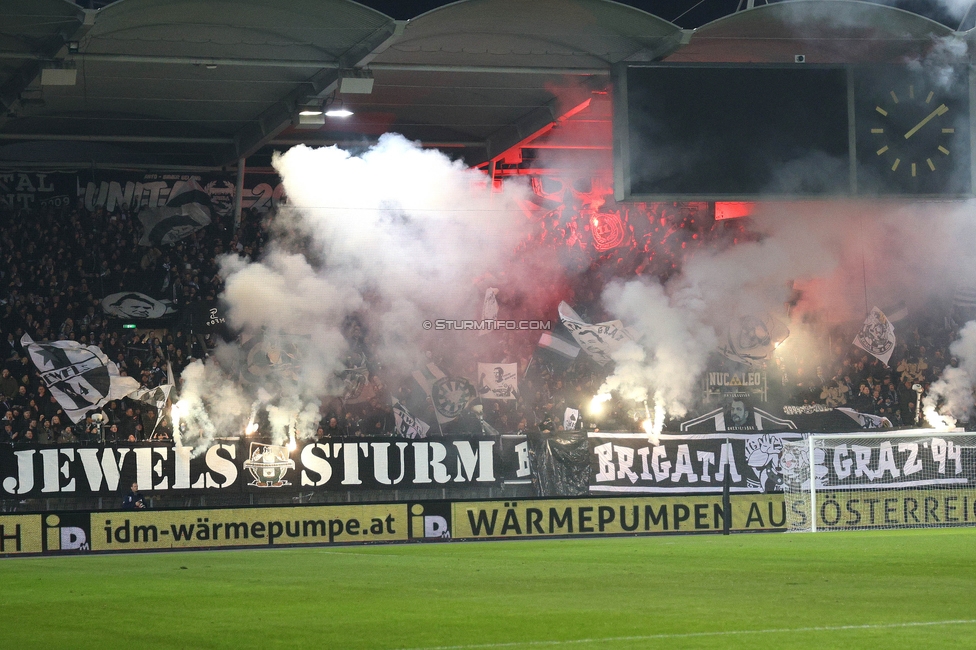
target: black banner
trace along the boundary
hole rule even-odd
[[[114,171],[77,173],[77,199],[83,199],[85,208],[90,211],[103,208],[110,212],[124,206],[133,212],[142,207],[155,208],[165,206],[176,184],[192,180],[196,181],[210,198],[214,213],[221,215],[231,215],[233,211],[236,178],[234,174],[209,173],[197,174],[169,174]],[[246,174],[242,196],[242,208],[263,212],[277,208],[284,199],[283,184],[275,174]]]
[[[813,465],[818,490],[829,490],[899,488],[913,486],[943,486],[964,487],[976,485],[976,448],[973,444],[973,437],[967,436],[964,444],[958,436],[941,436],[937,435],[905,437],[893,435],[889,438],[847,438],[835,441],[828,439],[829,446],[821,447],[815,444]],[[791,468],[807,468],[808,448],[787,451],[798,458],[784,457],[784,479],[809,487],[809,473],[804,469],[802,477],[792,475]]]
[[[78,173],[54,172],[30,172],[0,171],[0,205],[16,210],[34,210],[52,208],[59,210],[73,207],[77,200]]]
[[[37,210],[46,208],[63,209],[74,208],[80,201],[89,212],[104,207],[109,213],[124,207],[133,213],[144,207],[163,207],[177,184],[192,180],[196,181],[210,198],[215,214],[228,215],[233,212],[236,177],[234,173],[212,173],[190,174],[130,172],[115,170],[84,171],[53,172],[0,171],[0,205],[15,209]],[[274,174],[258,174],[246,173],[242,195],[242,208],[263,212],[275,209],[284,201],[284,190],[280,178]]]
[[[522,436],[468,438],[450,437],[433,439],[363,438],[308,442],[291,451],[285,446],[242,440],[217,441],[195,457],[189,447],[178,448],[169,443],[102,446],[67,445],[47,448],[0,445],[0,498],[116,496],[136,482],[141,492],[156,495],[163,493],[224,493],[335,490],[371,490],[446,487],[458,488],[494,486],[504,481],[523,482],[530,479],[527,444]]]
[[[690,435],[662,435],[656,443],[645,434],[631,433],[589,433],[589,492],[594,493],[608,492],[623,493],[670,493],[717,492],[722,490],[727,461],[733,492],[769,493],[782,491],[781,458],[784,442],[800,440],[805,437],[798,433],[769,433],[761,434],[733,433]]]

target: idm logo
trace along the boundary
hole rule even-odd
[[[415,503],[410,505],[409,528],[409,538],[414,539],[442,539],[446,540],[451,538],[450,529],[450,503]]]
[[[87,517],[82,518],[70,515],[64,515],[48,514],[43,519],[43,529],[42,548],[43,552],[68,551],[85,551],[90,550],[89,538],[87,528],[88,521]]]

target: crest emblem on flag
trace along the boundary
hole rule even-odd
[[[467,379],[452,377],[443,377],[432,384],[431,396],[435,409],[440,416],[453,419],[457,417],[477,395],[474,387]]]
[[[877,358],[887,365],[893,351],[896,342],[894,327],[879,308],[874,307],[866,319],[860,331],[854,340],[854,344]]]

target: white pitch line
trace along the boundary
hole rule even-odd
[[[706,632],[672,633],[619,637],[561,640],[547,640],[461,645],[424,647],[400,650],[468,650],[522,647],[530,647],[575,645],[589,643],[599,643],[704,637],[713,637],[760,634],[860,630],[886,629],[919,627],[976,624],[976,619],[940,621],[832,626],[803,627],[799,628],[779,628]]]

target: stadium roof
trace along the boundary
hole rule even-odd
[[[851,0],[795,0],[751,7],[751,1],[717,3],[727,15],[710,15],[692,1],[614,3],[608,0],[463,0],[452,4],[337,0],[125,0],[109,3],[83,2],[94,9],[63,0],[0,0],[0,165],[25,167],[57,164],[170,168],[234,167],[240,157],[265,166],[271,151],[297,143],[366,145],[388,130],[448,151],[472,164],[521,160],[523,150],[568,149],[606,161],[610,144],[609,71],[620,62],[793,62],[795,54],[805,54],[807,62],[851,63],[902,60],[923,55],[941,38],[973,26],[974,12],[947,13],[946,4],[931,4],[933,19],[890,6]],[[301,110],[340,107],[354,112],[346,118],[298,115]],[[653,6],[672,21],[646,12],[643,6]],[[416,16],[402,12],[443,4]]]

